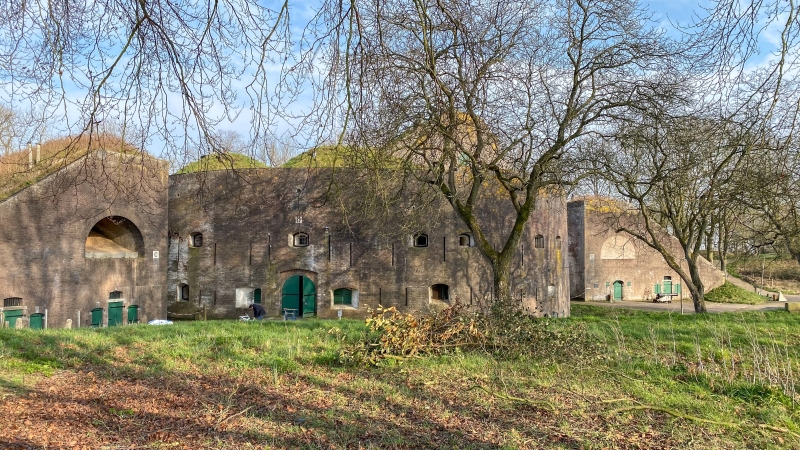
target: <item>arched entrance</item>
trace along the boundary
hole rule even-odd
[[[618,280],[613,283],[613,299],[616,300],[622,300],[623,294],[623,281],[619,280]]]
[[[109,216],[97,222],[90,231],[85,243],[85,258],[139,258],[144,256],[144,241],[141,233],[133,222],[122,216]]]
[[[308,277],[301,275],[294,275],[285,281],[282,290],[282,309],[295,309],[299,317],[314,317],[316,310],[316,290],[313,281]]]

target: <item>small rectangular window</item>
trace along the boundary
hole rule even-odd
[[[334,305],[352,305],[352,291],[349,289],[338,289],[334,291]]]
[[[6,307],[15,307],[22,306],[22,298],[18,297],[11,297],[9,298],[5,298],[3,301],[3,306]]]

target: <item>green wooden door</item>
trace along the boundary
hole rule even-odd
[[[315,286],[312,280],[307,277],[299,275],[295,275],[286,280],[282,289],[282,309],[292,309],[297,310],[298,317],[309,317],[314,315],[316,311],[316,295]]]
[[[312,280],[307,277],[302,277],[302,290],[303,300],[302,317],[314,317],[316,310],[316,295],[315,286]]]
[[[253,296],[253,302],[257,304],[261,304],[261,296],[262,292],[260,288],[256,288],[254,291]]]
[[[665,294],[672,294],[672,281],[670,280],[665,280],[667,279],[663,280],[663,291],[661,291]]]
[[[128,324],[132,324],[140,322],[139,321],[138,316],[138,312],[139,306],[137,305],[130,305],[128,308]]]
[[[101,308],[95,308],[91,310],[91,326],[94,327],[102,327],[103,317],[103,311],[105,311]]]
[[[622,300],[623,292],[623,282],[619,280],[618,280],[614,282],[613,289],[613,299],[616,300]]]
[[[123,325],[123,302],[108,302],[108,326],[110,327]]]
[[[30,315],[30,328],[33,329],[43,329],[44,327],[44,314],[40,313],[35,313]]]
[[[4,311],[4,319],[8,324],[8,328],[15,328],[17,320],[23,316],[23,310],[19,309],[20,310],[8,310]]]
[[[282,288],[282,309],[295,309],[299,314],[300,306],[300,292],[301,276],[295,275],[286,280]]]

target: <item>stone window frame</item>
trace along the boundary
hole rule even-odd
[[[430,286],[429,291],[429,300],[434,300],[441,301],[449,303],[451,298],[450,291],[450,286],[446,284],[442,283],[437,283]],[[434,293],[438,293],[440,295],[434,295]],[[441,287],[444,287],[444,290],[441,290]],[[434,298],[438,296],[443,298]]]
[[[461,233],[458,238],[459,247],[472,247],[473,245],[473,239],[471,234],[467,233]],[[464,240],[466,240],[466,243],[464,243]]]
[[[179,283],[177,289],[178,287],[178,293],[177,291],[178,297],[177,301],[186,301],[186,302],[190,301],[190,289],[188,284],[184,283]]]
[[[343,286],[338,288],[330,290],[330,304],[332,309],[358,309],[359,297],[359,290],[348,286]],[[336,292],[341,290],[346,290],[350,291],[350,304],[342,303],[336,303]]]
[[[545,239],[543,235],[541,234],[537,234],[534,238],[534,248],[544,248],[545,246]]]
[[[189,243],[191,247],[193,247],[198,248],[203,246],[203,234],[200,232],[195,232],[190,234],[190,239]]]
[[[308,247],[310,244],[310,237],[308,233],[300,231],[302,232],[296,232],[291,235],[291,247]]]
[[[429,238],[428,234],[424,233],[418,233],[413,236],[412,245],[418,248],[424,248],[429,246]],[[423,241],[424,238],[424,243]]]

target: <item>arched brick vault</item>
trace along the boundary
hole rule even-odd
[[[144,240],[138,227],[130,220],[122,216],[108,216],[97,222],[88,233],[85,245],[85,258],[136,258],[145,256]]]

